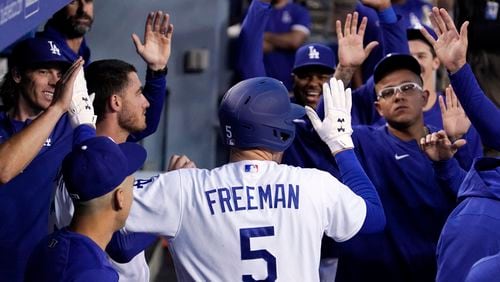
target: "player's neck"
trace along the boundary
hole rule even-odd
[[[75,215],[72,220],[68,228],[70,231],[84,235],[88,237],[93,241],[104,251],[106,247],[109,243],[115,230],[113,229],[112,224],[109,223],[113,221],[112,217],[108,219],[110,220],[105,220],[106,215],[102,214],[86,215],[79,215],[75,213]]]
[[[271,152],[271,151],[260,149],[250,149],[246,150],[236,149],[231,149],[230,156],[230,162],[236,162],[246,160],[256,160],[271,161],[275,161],[279,163],[281,160],[281,154]]]
[[[8,112],[8,116],[12,119],[24,122],[28,119],[34,119],[39,116],[42,112],[41,110],[37,110],[30,106],[28,102],[21,96],[19,102]]]
[[[118,125],[118,122],[108,119],[104,118],[103,120],[99,121],[96,125],[96,135],[99,136],[107,136],[112,138],[116,143],[120,144],[126,142],[127,139],[130,134],[128,131],[122,128]]]
[[[423,122],[416,122],[415,124],[403,128],[399,128],[397,125],[393,125],[389,124],[388,127],[389,132],[393,134],[394,136],[403,141],[408,141],[415,140],[419,142],[421,138],[428,134],[428,129],[424,126]]]
[[[427,81],[424,82],[425,91],[426,89],[429,93],[428,100],[426,104],[423,109],[424,112],[429,110],[433,107],[437,100],[437,98],[435,76],[432,77],[432,78]],[[431,87],[426,87],[426,85],[431,85]]]
[[[78,54],[80,48],[84,37],[82,36],[83,37],[71,38],[66,38],[66,42],[67,44],[74,53]]]

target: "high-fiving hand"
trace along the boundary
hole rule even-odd
[[[460,34],[457,30],[453,21],[445,9],[441,8],[433,7],[430,17],[431,22],[438,37],[436,41],[425,29],[420,29],[425,38],[432,44],[437,56],[449,72],[453,73],[459,70],[466,62],[466,57],[468,42],[467,33],[467,29],[469,22],[467,21],[463,23],[460,29]]]
[[[325,117],[323,121],[321,121],[316,112],[310,107],[306,106],[306,112],[314,128],[322,140],[327,144],[334,155],[339,152],[348,149],[354,148],[353,142],[351,136],[352,132],[351,119],[351,107],[352,103],[351,96],[351,88],[345,89],[342,81],[332,78],[329,83],[323,83],[323,90]]]

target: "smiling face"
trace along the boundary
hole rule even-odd
[[[316,109],[321,97],[322,93],[322,87],[323,83],[328,82],[332,75],[329,73],[322,71],[308,70],[294,73],[294,81],[293,90],[295,99],[297,104],[304,106],[306,105]]]
[[[415,88],[410,91],[402,92],[398,90],[394,95],[385,98],[381,98],[374,103],[380,115],[384,117],[391,126],[395,128],[407,128],[415,124],[423,122],[423,108],[427,101],[428,96],[428,92]],[[405,83],[410,82],[422,85],[422,82],[416,74],[409,70],[403,69],[391,72],[378,82],[375,87],[378,94],[383,88],[398,86]]]
[[[63,73],[62,68],[55,66],[47,66],[39,68],[26,70],[23,74],[17,73],[14,76],[14,81],[19,84],[20,90],[20,95],[18,101],[18,108],[29,116],[35,116],[46,109],[51,105],[56,85]]]
[[[120,126],[131,133],[141,131],[146,128],[146,111],[150,104],[142,93],[143,88],[136,72],[130,72],[128,75],[128,83],[119,96],[122,102],[122,107],[118,116],[118,122]]]

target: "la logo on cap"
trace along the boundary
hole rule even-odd
[[[315,46],[308,46],[309,48],[309,54],[308,52],[309,59],[319,59],[319,57],[320,53],[313,47]]]
[[[52,54],[56,55],[61,56],[60,51],[60,50],[57,46],[53,41],[48,41],[48,42],[50,46],[50,50]]]

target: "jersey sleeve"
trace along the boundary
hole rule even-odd
[[[66,188],[62,175],[61,175],[58,181],[58,184],[55,192],[54,199],[54,206],[53,215],[55,226],[58,230],[70,224],[74,211],[74,206],[72,200],[69,195]]]
[[[310,34],[311,19],[308,10],[301,6],[297,6],[297,8],[294,13],[293,17],[294,21],[291,28],[293,30],[301,31],[308,35]]]
[[[125,231],[151,233],[171,238],[175,236],[180,225],[182,210],[181,187],[180,175],[179,171],[172,171],[155,176],[149,179],[136,179],[134,186],[134,199],[129,216],[126,222]]]
[[[323,191],[323,204],[325,208],[327,220],[325,234],[340,243],[347,240],[352,237],[359,231],[363,224],[366,216],[366,205],[364,200],[353,192],[346,186],[332,176],[325,173],[323,180],[321,184]]]

